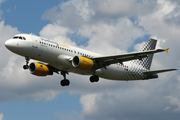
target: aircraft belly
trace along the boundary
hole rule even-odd
[[[63,65],[51,64],[52,66],[62,71],[65,71],[74,73],[82,75],[92,75],[93,74],[91,70],[83,70],[76,68],[72,67],[74,66],[69,67],[63,66],[65,65],[61,66]]]
[[[107,69],[102,68],[104,69],[102,69],[102,74],[100,75],[99,76],[103,78],[108,79],[119,80],[119,78],[120,78],[125,74],[124,71],[121,71],[121,72],[112,68],[113,67],[107,67]]]
[[[65,71],[69,71],[72,67],[72,63],[68,60],[72,57],[65,55],[61,55],[63,54],[59,55],[56,57],[56,63],[58,68],[60,68]]]
[[[120,80],[124,81],[131,80],[140,80],[144,79],[144,75],[142,74],[140,73],[142,72],[133,71],[131,68],[127,69],[120,69],[115,66],[111,65],[113,66],[106,67],[108,68],[106,69],[103,68],[102,70],[102,74],[98,76],[106,79],[116,80]]]
[[[74,73],[82,75],[92,75],[93,74],[91,70],[83,70],[75,68],[73,69],[71,69],[73,73]]]

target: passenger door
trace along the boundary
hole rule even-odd
[[[33,35],[31,35],[32,37],[32,47],[37,48],[38,48],[38,37],[37,37]]]

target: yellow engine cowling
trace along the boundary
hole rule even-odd
[[[72,61],[72,65],[75,67],[79,68],[80,69],[87,70],[91,70],[93,68],[94,64],[93,60],[90,59],[82,56],[75,56]]]
[[[51,73],[48,67],[45,65],[38,63],[34,62],[36,63],[32,63],[29,65],[29,69],[31,73],[32,74],[38,76],[42,76],[53,75],[49,73]]]

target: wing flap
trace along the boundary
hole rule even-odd
[[[165,69],[163,70],[159,70],[151,71],[143,72],[143,74],[148,75],[152,74],[156,74],[166,72],[177,70],[178,69]]]

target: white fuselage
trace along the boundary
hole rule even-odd
[[[19,39],[20,38],[15,38],[7,40],[5,44],[8,49],[17,54],[23,56],[29,57],[33,59],[47,63],[56,68],[64,71],[71,72],[83,75],[91,75],[93,74],[92,70],[83,70],[76,68],[72,66],[72,58],[75,56],[83,56],[88,58],[99,57],[103,56],[103,55],[92,52],[86,50],[61,43],[44,38],[29,34],[20,34],[16,36],[21,36],[25,38]],[[142,72],[147,70],[140,66],[138,66],[138,71],[137,73],[137,69],[133,69],[137,67],[136,63],[135,65],[129,62],[124,63],[126,64],[121,64],[119,63],[110,65],[105,68],[101,68],[96,70],[96,74],[100,77],[107,79],[116,80],[136,80],[145,79],[145,78]]]

